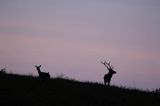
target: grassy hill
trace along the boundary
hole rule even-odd
[[[96,83],[81,82],[72,80],[58,78],[47,80],[43,80],[36,77],[28,76],[24,76],[9,74],[5,74],[1,73],[0,76],[0,106],[53,106],[160,106],[160,95],[157,93],[148,92],[130,89],[121,88],[112,86],[113,87],[109,87]]]

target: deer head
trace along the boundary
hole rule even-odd
[[[42,65],[38,66],[35,65],[36,68],[38,72],[42,72],[40,70],[41,66]]]

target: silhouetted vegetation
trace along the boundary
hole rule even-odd
[[[7,69],[6,68],[2,68],[1,70],[0,68],[0,74],[5,74]]]
[[[160,95],[156,93],[152,92],[142,91],[133,89],[129,89],[112,86],[108,87],[101,84],[96,83],[84,82],[80,82],[78,81],[59,78],[51,78],[47,80],[40,80],[42,79],[38,77],[28,76],[23,76],[11,74],[1,74],[0,72],[0,106],[14,106],[12,105],[19,106],[148,106],[160,106]]]

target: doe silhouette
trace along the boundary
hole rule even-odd
[[[49,72],[43,72],[40,70],[41,66],[42,65],[38,66],[35,66],[38,72],[40,78],[49,79],[50,77],[50,76]]]
[[[104,75],[104,84],[105,86],[107,82],[109,87],[110,86],[110,82],[113,75],[114,74],[116,74],[116,71],[113,70],[114,67],[111,65],[110,66],[110,62],[106,62],[106,61],[103,62],[101,61],[102,64],[105,65],[105,68],[106,66],[109,72],[108,73]]]

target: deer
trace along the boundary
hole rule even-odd
[[[35,65],[36,68],[38,72],[40,78],[49,79],[50,79],[50,75],[49,72],[43,72],[40,70],[41,66],[42,65],[38,66]]]
[[[110,64],[110,60],[109,62],[103,61],[105,62],[101,61],[102,64],[107,68],[109,72],[108,73],[104,75],[104,84],[105,86],[107,82],[109,87],[110,86],[110,82],[113,75],[114,74],[118,73],[112,69],[115,68]]]

